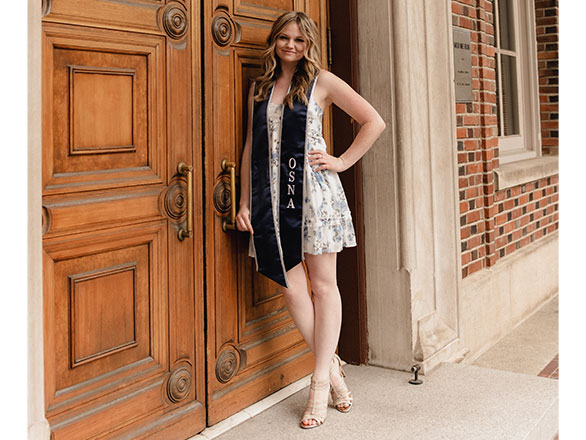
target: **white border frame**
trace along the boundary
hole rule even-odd
[[[537,62],[537,52],[535,6],[531,0],[514,0],[515,4],[515,36],[517,57],[517,79],[518,89],[521,147],[517,136],[505,137],[499,135],[499,164],[541,157],[541,131],[539,115],[539,88]],[[496,19],[495,21],[495,34],[496,32]]]

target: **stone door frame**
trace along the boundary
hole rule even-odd
[[[468,351],[462,344],[458,304],[461,268],[460,255],[455,105],[452,44],[451,1],[373,0],[358,0],[359,72],[361,94],[377,108],[387,123],[387,128],[377,143],[363,159],[366,244],[367,299],[370,364],[409,371],[413,364],[421,364],[423,374],[442,362],[462,359]]]

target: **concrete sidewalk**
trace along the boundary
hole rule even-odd
[[[305,406],[309,378],[305,378],[227,420],[205,430],[192,440],[215,438],[219,440],[272,439],[384,439],[426,440],[447,439],[501,440],[514,439],[553,439],[558,429],[558,380],[536,376],[557,353],[557,297],[471,364],[442,364],[428,375],[419,377],[424,381],[422,385],[409,385],[410,373],[370,366],[345,366],[348,386],[354,393],[355,405],[348,414],[338,413],[330,404],[325,424],[315,429],[303,430],[297,426]],[[522,371],[505,371],[513,369]]]
[[[375,367],[346,366],[348,387],[354,391],[355,405],[348,414],[339,413],[330,405],[325,424],[317,429],[303,430],[297,426],[305,406],[307,390],[299,392],[216,438],[220,440],[265,439],[291,440],[300,438],[323,439],[399,439],[412,440],[459,439],[489,440],[520,439],[552,439],[557,431],[557,380],[460,364],[444,364],[423,378],[423,384],[416,386],[409,384],[408,380],[412,377],[409,373]]]
[[[531,316],[471,363],[475,365],[495,369],[522,373],[532,375],[538,375],[541,371],[559,352],[559,334],[558,329],[559,325],[559,297],[555,296]]]

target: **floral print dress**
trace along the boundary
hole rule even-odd
[[[308,104],[305,159],[305,167],[303,217],[303,252],[315,255],[341,251],[343,247],[351,247],[356,246],[356,241],[351,214],[338,173],[328,170],[314,171],[319,165],[310,166],[307,152],[314,149],[326,152],[326,144],[322,134],[322,125],[323,111],[314,99],[312,93]],[[270,149],[270,177],[271,195],[275,200],[279,200],[279,180],[281,124],[283,111],[283,104],[269,103],[267,108],[268,126]],[[273,204],[273,211],[276,229],[278,233],[279,218],[278,204]],[[251,236],[249,255],[254,257],[254,250]]]

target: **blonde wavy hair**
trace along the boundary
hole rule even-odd
[[[306,40],[307,44],[304,56],[298,63],[291,84],[291,88],[284,101],[292,110],[295,99],[308,105],[307,93],[310,83],[319,74],[321,54],[319,43],[320,38],[316,24],[308,15],[302,12],[291,11],[281,15],[274,22],[267,40],[267,47],[261,56],[263,73],[256,80],[257,85],[254,100],[258,102],[265,100],[271,87],[276,81],[281,72],[280,62],[275,50],[277,39],[283,31],[286,26],[293,22],[297,23],[301,33]]]

